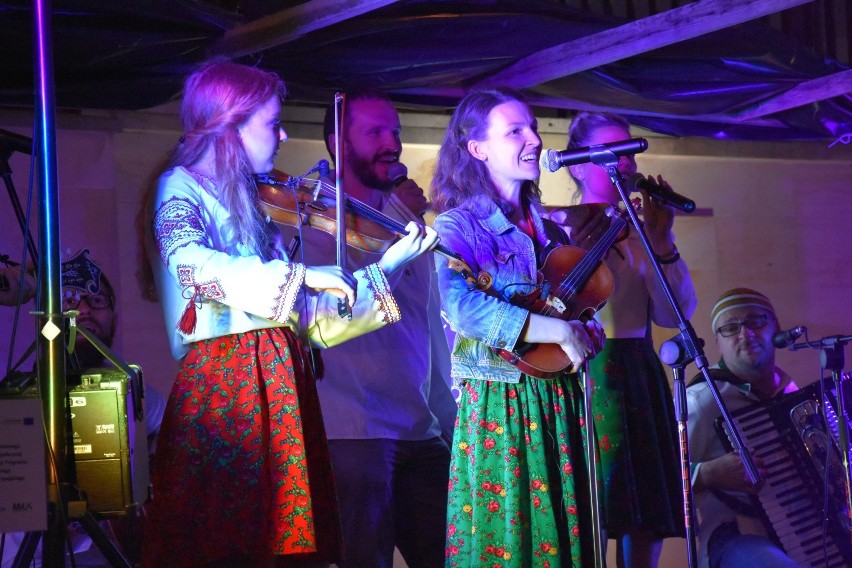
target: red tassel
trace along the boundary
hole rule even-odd
[[[194,333],[196,326],[197,318],[195,302],[196,296],[194,295],[190,300],[186,308],[179,321],[178,328],[180,331],[186,335],[190,335]]]

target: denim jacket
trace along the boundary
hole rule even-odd
[[[463,379],[471,379],[516,383],[520,380],[521,372],[490,349],[492,347],[513,351],[528,319],[529,310],[510,304],[509,299],[514,293],[527,294],[533,291],[537,281],[537,265],[534,245],[530,237],[520,230],[495,206],[487,216],[477,215],[468,210],[458,208],[445,212],[436,218],[434,226],[441,238],[441,245],[457,254],[470,266],[475,276],[482,270],[493,276],[492,293],[470,289],[462,275],[447,266],[446,260],[438,262],[439,287],[446,316],[456,334],[451,359],[452,367],[451,374],[456,383]],[[542,221],[541,211],[533,207],[531,217],[540,242],[549,244]]]

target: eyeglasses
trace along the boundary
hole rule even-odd
[[[76,290],[67,289],[63,290],[62,303],[62,310],[66,311],[78,309],[79,304],[83,301],[92,309],[101,309],[112,308],[112,298],[103,294],[82,294]]]
[[[723,337],[730,337],[739,334],[743,326],[751,330],[757,330],[766,326],[769,320],[769,316],[764,314],[765,315],[754,315],[746,317],[744,321],[740,322],[731,322],[721,326],[715,331]]]

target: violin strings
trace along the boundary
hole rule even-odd
[[[564,291],[564,287],[569,287],[575,289],[585,282],[589,276],[583,273],[588,272],[597,265],[605,250],[609,249],[617,236],[623,229],[625,223],[623,219],[618,218],[599,241],[595,245],[592,250],[584,256],[580,263],[583,267],[582,271],[578,270],[572,271],[560,284],[559,289]],[[576,272],[577,276],[573,278],[570,277]]]
[[[349,196],[345,196],[346,200],[355,212],[360,214],[365,217],[378,223],[384,223],[394,230],[400,232],[404,232],[404,226],[394,219],[373,208],[368,206],[362,202]],[[331,193],[332,198],[336,195],[336,189],[332,187],[327,183],[319,179],[312,180],[323,189]]]
[[[570,272],[559,284],[556,288],[556,296],[562,299],[567,299],[573,298],[574,292],[566,298],[563,298],[563,294],[568,291],[576,292],[578,287],[586,281],[590,276],[589,272],[595,267],[602,256],[603,250],[606,250],[614,243],[615,239],[623,229],[626,223],[622,217],[617,217],[614,222],[604,235],[580,261],[575,269]],[[542,311],[542,315],[553,315],[555,309],[548,304],[546,308]],[[594,262],[591,260],[595,258],[599,259]]]
[[[345,196],[348,204],[354,212],[378,224],[382,225],[387,229],[403,235],[408,233],[406,233],[405,225],[393,218],[386,215],[380,211],[352,197]],[[331,196],[325,195],[327,197],[335,197],[337,189],[320,179],[309,179],[308,181],[312,182],[318,185],[320,189],[331,193]],[[459,260],[459,256],[439,244],[434,250],[434,252],[441,254],[448,258]]]

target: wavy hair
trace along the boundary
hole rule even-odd
[[[272,237],[257,204],[257,190],[248,156],[244,148],[239,131],[257,109],[272,97],[277,96],[283,101],[286,95],[286,87],[277,74],[225,60],[214,60],[204,64],[186,79],[180,115],[184,132],[162,171],[168,171],[179,166],[191,168],[212,148],[215,188],[209,188],[230,214],[228,225],[222,229],[230,245],[228,252],[236,252],[238,244],[264,258],[270,258]],[[150,239],[151,207],[158,184],[154,182],[143,197],[137,221],[137,229],[142,239]],[[141,262],[136,273],[144,298],[153,299],[153,275],[150,267]],[[139,252],[140,258],[144,258],[144,240]]]
[[[193,165],[212,147],[214,151],[214,168],[217,196],[230,214],[230,241],[241,243],[262,256],[267,255],[269,244],[267,228],[257,207],[256,190],[249,161],[238,130],[260,106],[276,95],[283,101],[287,91],[283,82],[275,73],[227,61],[218,61],[207,64],[189,77],[186,82],[181,112],[184,134],[172,155],[168,168]]]
[[[492,109],[501,104],[516,101],[528,105],[521,92],[501,87],[473,91],[464,97],[453,113],[439,151],[435,173],[431,186],[433,208],[438,214],[458,206],[479,213],[486,213],[496,205],[508,213],[506,204],[499,195],[484,163],[471,155],[467,148],[468,142],[472,140],[481,141],[486,139],[489,126],[489,115]],[[536,200],[540,199],[540,190],[533,181],[525,181],[522,188],[522,198]]]

